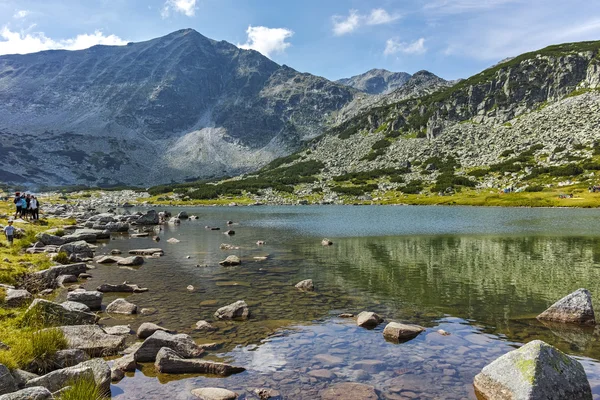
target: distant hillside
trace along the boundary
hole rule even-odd
[[[405,85],[411,77],[411,75],[405,72],[392,72],[382,69],[372,69],[365,73],[348,78],[341,79],[335,82],[352,87],[362,92],[369,94],[387,94]]]

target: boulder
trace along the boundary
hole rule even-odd
[[[324,239],[323,239],[321,243],[323,247],[324,246],[329,246],[333,245],[333,242],[330,240],[326,238]]]
[[[396,342],[406,341],[414,338],[420,334],[421,332],[425,331],[425,328],[415,325],[409,324],[405,324],[394,322],[390,322],[385,326],[383,333],[384,338],[391,341]]]
[[[134,353],[134,357],[137,362],[151,362],[155,361],[157,354],[161,348],[166,347],[175,350],[181,357],[190,358],[198,357],[204,353],[204,350],[197,345],[189,335],[183,334],[172,334],[159,330],[158,330],[145,340],[139,348]]]
[[[42,318],[46,324],[51,323],[65,325],[70,325],[93,324],[97,321],[97,316],[92,313],[85,312],[67,309],[60,304],[37,298],[31,304],[23,316],[25,320],[32,318]]]
[[[140,293],[149,291],[147,288],[141,288],[137,285],[133,284],[129,284],[124,282],[124,283],[115,285],[111,284],[103,284],[97,287],[97,291],[105,293],[110,292],[135,293]]]
[[[208,322],[203,320],[196,322],[195,329],[196,331],[209,332],[215,331],[218,329],[212,325]]]
[[[235,235],[235,231],[233,230],[228,230],[226,231],[222,234],[228,235],[230,236]]]
[[[30,380],[39,377],[39,375],[26,371],[18,369],[15,369],[11,371],[11,375],[12,375],[16,383],[18,388],[24,388],[26,383]]]
[[[61,246],[67,242],[61,237],[51,234],[45,232],[41,232],[36,235],[36,239],[45,245]]]
[[[188,212],[183,211],[178,213],[177,218],[182,219],[188,219],[189,217],[187,213]]]
[[[77,325],[73,326],[63,326],[58,328],[63,332],[69,349],[79,349],[84,351],[92,357],[99,356],[106,356],[115,354],[124,347],[126,337],[121,335],[111,335],[106,333],[103,329],[96,325]]]
[[[238,256],[232,255],[230,255],[224,260],[218,263],[221,265],[226,266],[236,266],[241,264],[241,262]]]
[[[113,382],[117,382],[121,380],[125,377],[125,372],[121,370],[113,368],[111,368],[111,381]]]
[[[158,248],[149,248],[147,249],[137,249],[129,250],[128,254],[133,255],[152,255],[157,254],[164,255],[164,253],[162,249]]]
[[[128,257],[120,259],[117,263],[118,265],[123,266],[139,266],[143,264],[144,262],[144,258],[140,256],[130,256],[132,257]]]
[[[94,379],[94,377],[92,369],[88,367],[78,366],[60,369],[51,372],[43,376],[31,380],[26,383],[26,387],[34,387],[39,386],[47,388],[50,392],[56,392],[65,387],[69,386],[74,381],[84,379]]]
[[[78,276],[83,273],[87,272],[88,268],[85,263],[75,263],[73,264],[54,266],[48,269],[32,273],[32,280],[37,281],[45,281],[47,284],[54,283],[58,276],[63,275],[71,275]]]
[[[379,398],[374,387],[369,385],[351,382],[344,382],[342,383],[338,383],[328,387],[320,392],[320,396],[321,400],[378,400]]]
[[[122,298],[118,298],[109,304],[106,308],[105,312],[111,314],[111,313],[116,314],[124,314],[129,315],[137,313],[137,305],[131,303]]]
[[[124,258],[121,257],[109,256],[103,256],[99,258],[95,261],[99,264],[112,264],[117,263]]]
[[[100,310],[103,297],[103,293],[99,291],[88,291],[81,289],[77,289],[67,294],[67,300],[84,304],[92,310]]]
[[[171,224],[177,225],[181,224],[181,220],[180,219],[176,217],[173,217],[169,219],[168,223]]]
[[[96,248],[96,246],[90,244],[83,240],[79,240],[81,241],[76,241],[68,243],[63,245],[58,248],[58,253],[64,252],[69,255],[75,254],[76,255],[83,258],[91,258],[94,256],[94,252]]]
[[[250,314],[249,308],[245,301],[241,300],[226,306],[222,307],[217,310],[214,314],[215,318],[223,320],[240,319],[244,320],[248,318]]]
[[[39,386],[37,387],[33,387],[27,388],[11,393],[0,396],[0,400],[52,400],[53,398],[52,394],[49,390],[44,387]]]
[[[258,388],[253,390],[253,393],[261,400],[283,400],[283,397],[282,397],[280,392],[274,389],[264,388]]]
[[[86,305],[78,302],[70,301],[66,301],[62,303],[61,302],[61,306],[70,311],[89,312],[87,313],[91,312],[90,308]]]
[[[0,365],[0,395],[13,392],[19,389],[18,388],[17,384],[14,378],[7,367],[1,364]]]
[[[18,307],[26,304],[31,301],[33,297],[29,291],[20,289],[9,289],[6,291],[5,302],[6,306],[11,307]]]
[[[369,328],[373,328],[380,324],[383,320],[377,313],[364,311],[359,313],[357,317],[357,325],[362,327]]]
[[[105,225],[105,229],[109,230],[111,232],[119,232],[121,233],[128,232],[130,227],[128,223],[124,222],[110,222]]]
[[[153,323],[145,322],[140,325],[136,333],[138,338],[143,339],[145,339],[149,337],[157,331],[159,330],[167,332],[169,332],[169,330]]]
[[[474,381],[475,389],[480,399],[490,400],[494,399],[545,400],[591,400],[592,396],[590,385],[583,367],[580,363],[557,349],[539,340],[535,340],[518,349],[505,354],[483,368],[482,372],[475,376]]]
[[[234,400],[238,397],[237,393],[225,389],[219,388],[200,388],[194,389],[191,392],[195,397],[201,400]]]
[[[312,279],[306,279],[296,284],[295,287],[301,290],[306,291],[313,291],[314,289],[314,285]]]
[[[180,242],[181,241],[175,238],[170,238],[166,241],[171,244],[176,244]]]
[[[123,336],[124,335],[126,336],[132,333],[131,329],[129,325],[119,325],[117,326],[103,327],[103,329],[107,334],[114,335],[119,335]]]
[[[56,282],[59,287],[64,287],[65,282],[66,283],[75,283],[79,280],[78,279],[75,275],[60,275],[56,278]]]
[[[63,350],[60,350],[55,353],[54,363],[57,368],[65,368],[77,365],[90,359],[90,357],[84,350],[80,349],[67,349]]]
[[[132,372],[136,370],[137,364],[136,362],[133,354],[128,354],[118,359],[114,360],[112,368],[113,370],[116,369],[126,372]]]
[[[140,225],[155,225],[159,224],[159,217],[158,213],[154,210],[149,210],[144,214],[139,217],[135,222],[135,224]]]
[[[219,375],[220,376],[227,376],[245,371],[245,369],[240,367],[236,367],[223,363],[209,361],[198,359],[186,359],[180,356],[177,352],[172,349],[164,347],[160,349],[156,357],[155,366],[156,370],[161,373],[180,374],[193,373]]]
[[[536,318],[542,320],[576,324],[585,325],[594,325],[596,322],[592,302],[591,293],[585,289],[580,289],[559,300]]]

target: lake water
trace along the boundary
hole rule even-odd
[[[597,330],[543,324],[534,317],[555,301],[582,286],[590,290],[596,300],[600,298],[600,213],[595,210],[435,207],[335,206],[266,207],[216,207],[169,209],[200,216],[198,220],[183,221],[180,226],[166,225],[160,232],[158,245],[149,238],[120,237],[100,245],[97,254],[109,253],[111,249],[162,247],[166,256],[150,260],[135,270],[100,264],[86,287],[91,288],[102,282],[119,283],[126,280],[149,288],[149,292],[126,297],[141,308],[156,308],[156,314],[102,320],[108,325],[129,324],[135,329],[143,322],[152,322],[193,336],[199,343],[219,342],[223,346],[206,357],[245,367],[247,372],[227,377],[157,375],[152,364],[145,365],[112,387],[114,399],[191,399],[190,390],[199,387],[223,387],[240,393],[240,398],[254,399],[251,389],[265,387],[279,390],[286,399],[318,399],[320,391],[333,383],[351,381],[372,385],[379,391],[381,399],[474,399],[472,379],[483,367],[501,355],[531,340],[541,339],[578,358],[585,367],[596,399],[600,399],[600,347]],[[364,310],[376,311],[388,321],[417,323],[428,329],[414,340],[400,344],[387,343],[382,336],[383,324],[372,331],[357,327],[354,320],[337,318],[340,313],[357,313]],[[192,331],[197,320],[212,321],[216,308],[244,299],[250,306],[252,318],[245,322],[213,322],[219,330],[205,335]],[[315,293],[302,293],[293,287],[299,280],[314,279]],[[244,263],[238,267],[220,267],[217,262],[232,254],[238,255]],[[221,242],[241,247],[227,252],[219,248]],[[325,236],[335,244],[324,248],[320,243]],[[165,240],[174,237],[182,242],[171,245]],[[205,225],[221,227],[221,231],[206,230]],[[232,237],[222,234],[226,229],[236,230]],[[439,328],[450,333],[448,337],[436,333]],[[118,295],[106,295],[106,305]],[[267,241],[265,246],[255,245],[258,240]],[[227,219],[237,223],[227,228]],[[264,262],[253,257],[268,256]]]

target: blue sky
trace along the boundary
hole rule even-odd
[[[301,1],[277,0],[0,0],[0,54],[24,53],[53,48],[80,49],[96,44],[123,44],[130,41],[141,41],[160,36],[182,28],[192,28],[211,38],[258,50],[280,64],[286,64],[298,70],[336,79],[362,73],[374,67],[413,73],[424,68],[447,79],[468,77],[505,58],[556,43],[586,40],[600,40],[600,0],[305,0]]]

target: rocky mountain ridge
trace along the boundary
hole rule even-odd
[[[353,88],[365,93],[374,95],[391,93],[405,85],[411,77],[411,74],[404,72],[393,72],[383,69],[372,69],[362,74],[347,78],[337,80],[336,82]]]

